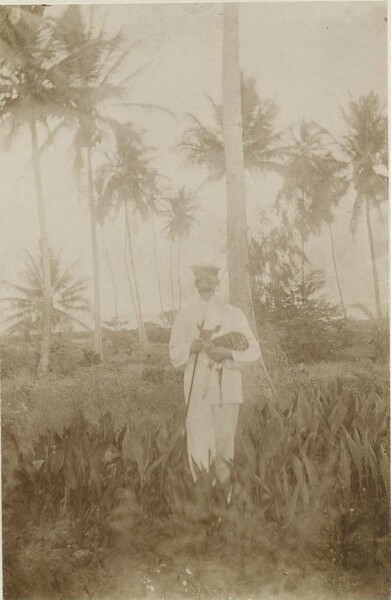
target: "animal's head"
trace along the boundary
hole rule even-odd
[[[216,326],[212,329],[207,330],[202,328],[201,326],[197,324],[197,326],[199,333],[199,337],[204,341],[210,341],[212,336],[216,333],[221,329],[221,325]]]

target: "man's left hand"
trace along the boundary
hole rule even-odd
[[[232,359],[232,355],[231,350],[228,349],[223,347],[217,346],[217,347],[208,344],[206,347],[204,347],[205,350],[210,359],[214,360],[216,362],[220,362],[226,359]]]

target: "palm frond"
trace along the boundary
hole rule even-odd
[[[118,103],[112,106],[115,107],[121,107],[134,109],[134,108],[138,109],[155,111],[162,112],[168,115],[177,120],[176,115],[170,110],[164,107],[155,104],[138,102],[124,102],[122,103]]]

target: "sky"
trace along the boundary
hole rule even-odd
[[[373,90],[387,103],[387,54],[386,3],[362,2],[251,3],[240,6],[240,62],[245,75],[256,78],[259,96],[274,99],[280,110],[277,125],[282,129],[302,119],[315,120],[340,138],[346,130],[341,108],[347,106],[350,97],[356,98]],[[221,5],[96,5],[97,18],[104,18],[108,32],[114,32],[121,28],[134,47],[124,67],[125,75],[140,70],[132,80],[129,92],[132,102],[158,105],[171,111],[173,117],[161,111],[114,106],[110,108],[110,115],[121,120],[128,120],[145,129],[145,139],[154,149],[155,165],[171,182],[174,191],[184,185],[193,192],[206,177],[206,173],[189,166],[174,148],[193,113],[207,125],[211,117],[207,95],[221,102],[222,14]],[[30,153],[29,131],[23,130],[11,149],[6,149],[0,138],[0,277],[17,283],[25,249],[35,252],[39,236]],[[46,152],[42,158],[43,182],[51,247],[61,251],[65,262],[79,260],[80,275],[91,277],[91,249],[86,196],[79,197],[74,174],[70,132],[58,137],[55,148]],[[218,261],[225,270],[225,185],[221,182],[204,186],[199,190],[197,221],[187,241],[183,245],[182,272],[184,304],[191,302],[195,295],[189,265],[208,259]],[[372,275],[366,226],[362,217],[354,238],[348,228],[355,195],[351,191],[340,203],[333,226],[337,257],[345,300],[348,305],[363,303],[374,310]],[[148,319],[159,311],[151,227],[134,220],[134,240],[144,313]],[[124,219],[120,216],[105,225],[105,239],[118,284],[120,316],[133,325],[134,321],[124,269]],[[260,228],[260,214],[272,206],[281,183],[277,175],[246,177],[246,192],[250,232],[255,235]],[[326,279],[325,296],[338,303],[338,292],[333,271],[329,237],[326,228],[319,237],[310,239],[306,248],[311,268],[323,269]],[[381,215],[372,212],[383,304],[388,305],[388,213],[385,205]],[[169,276],[170,246],[158,224],[158,249],[165,308],[171,309]],[[112,285],[99,231],[102,273],[102,317],[109,320],[114,314]],[[226,294],[226,278],[220,292]],[[52,7],[53,14],[62,8]]]

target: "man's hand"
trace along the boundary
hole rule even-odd
[[[204,347],[205,350],[210,359],[214,360],[216,362],[220,362],[226,359],[232,359],[232,355],[231,350],[220,346],[215,347],[212,343],[210,344],[206,344]]]
[[[194,339],[190,347],[190,352],[198,354],[202,350],[204,341],[200,338]]]

